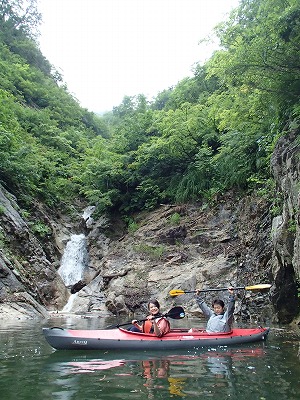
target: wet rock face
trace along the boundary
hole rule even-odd
[[[163,232],[159,235],[159,240],[160,242],[169,244],[174,245],[178,242],[183,242],[187,235],[187,230],[185,226],[181,226],[173,228],[167,230]]]
[[[18,212],[19,208],[16,201],[16,198],[7,191],[0,185],[0,196],[1,214],[2,220],[6,225],[6,230],[8,233],[13,232],[20,235],[25,234],[27,227],[27,225]]]
[[[175,298],[169,297],[169,291],[178,288],[193,292],[196,288],[239,286],[269,281],[271,267],[268,263],[271,256],[271,242],[269,236],[271,220],[265,217],[268,204],[262,200],[248,197],[240,200],[235,199],[231,193],[216,207],[204,211],[196,204],[185,206],[183,214],[175,219],[170,227],[170,218],[174,209],[171,205],[163,206],[150,213],[136,216],[138,228],[135,232],[129,234],[121,230],[112,232],[108,242],[103,230],[96,221],[87,236],[90,252],[90,262],[94,269],[94,277],[89,281],[83,281],[86,285],[76,293],[76,298],[71,308],[71,312],[92,312],[111,313],[115,315],[124,315],[130,313],[146,313],[146,305],[150,299],[158,299],[162,306],[162,312],[166,312],[176,304],[183,305],[190,316],[200,316],[193,294],[189,294]],[[243,292],[238,293],[237,312],[238,318],[246,320],[265,321],[273,315],[270,306],[269,293],[252,293],[247,296]],[[207,293],[207,300],[210,304],[215,295]],[[226,301],[227,291],[219,294]],[[109,228],[114,231],[115,223]],[[173,240],[176,236],[181,240]],[[97,252],[98,245],[101,252]]]
[[[86,286],[86,283],[81,280],[79,281],[72,286],[70,291],[72,295],[73,294],[74,294],[78,292]]]
[[[299,305],[299,300],[297,294],[297,286],[295,278],[295,274],[292,264],[289,265],[281,266],[277,273],[275,287],[273,292],[272,300],[275,306],[276,311],[277,309],[278,320],[283,323],[290,323],[293,319],[295,317],[295,313],[298,309]]]
[[[273,258],[272,269],[276,285],[276,291],[273,298],[273,302],[280,321],[290,322],[299,311],[299,301],[297,291],[300,281],[300,155],[299,130],[293,130],[279,140],[272,157],[271,162],[271,166],[278,188],[278,196],[282,196],[283,202],[282,213],[273,219],[272,229],[273,253]]]
[[[31,317],[36,312],[37,316],[47,312],[45,307],[56,309],[61,302],[65,302],[68,295],[65,288],[57,274],[55,268],[49,260],[45,252],[37,238],[32,234],[28,225],[20,214],[20,210],[13,196],[0,186],[0,203],[1,211],[0,215],[1,229],[0,274],[0,300],[3,309],[5,304],[8,308],[15,303],[19,304],[19,312],[23,317],[27,315]],[[5,314],[3,310],[2,318]]]

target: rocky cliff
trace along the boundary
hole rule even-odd
[[[22,211],[18,205],[15,198],[6,190],[0,186],[0,218],[1,222],[0,235],[0,317],[5,318],[14,317],[21,318],[30,316],[33,317],[37,315],[43,316],[47,316],[47,309],[52,309],[55,307],[62,307],[67,300],[69,295],[67,290],[56,271],[57,249],[55,245],[51,244],[52,236],[43,244],[36,235],[32,233],[34,227],[29,221],[28,216],[22,215]],[[36,215],[32,216],[32,220],[38,221],[42,218],[50,225],[50,220],[46,213],[40,211],[40,206],[36,205]]]
[[[300,145],[299,128],[295,129],[289,128],[290,132],[281,138],[277,144],[271,160],[271,166],[274,177],[277,184],[277,193],[278,197],[282,197],[282,209],[280,214],[273,219],[271,232],[272,242],[272,257],[271,262],[274,279],[273,303],[278,315],[279,320],[290,320],[287,316],[291,317],[299,313],[300,261]]]
[[[179,288],[189,292],[199,288],[241,286],[263,283],[273,283],[271,290],[266,292],[239,291],[236,312],[236,318],[266,322],[270,320],[288,323],[297,318],[299,310],[299,303],[297,283],[300,279],[299,190],[299,142],[296,130],[283,137],[278,143],[270,163],[277,185],[277,194],[282,206],[274,211],[274,204],[265,197],[255,194],[240,196],[232,192],[215,199],[215,203],[209,207],[203,204],[164,205],[152,212],[135,215],[129,231],[118,217],[108,219],[103,217],[97,220],[85,216],[84,211],[78,212],[78,218],[74,220],[45,209],[41,204],[35,204],[34,214],[29,216],[22,212],[15,199],[8,191],[0,186],[0,307],[1,317],[33,317],[38,315],[45,317],[49,311],[61,310],[73,293],[69,307],[70,312],[110,314],[125,314],[142,311],[149,298],[157,298],[166,310],[176,304],[182,304],[189,315],[200,315],[191,293],[176,297],[169,297],[169,290]],[[65,287],[57,271],[66,243],[73,232],[86,234],[89,257],[89,264],[81,281],[69,288]],[[36,223],[49,228],[48,234],[41,236]],[[212,293],[207,293],[207,301],[212,299]],[[226,297],[226,291],[219,294]]]

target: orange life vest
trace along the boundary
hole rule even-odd
[[[147,320],[143,322],[142,332],[145,333],[153,333],[154,331],[153,325],[151,320]]]

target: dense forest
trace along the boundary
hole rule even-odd
[[[0,0],[0,183],[17,197],[23,208],[29,210],[35,198],[53,208],[59,205],[67,210],[77,199],[96,206],[98,214],[116,212],[128,218],[136,211],[155,208],[159,204],[168,202],[177,203],[193,201],[212,202],[227,190],[254,191],[271,199],[272,207],[281,207],[270,172],[270,157],[279,138],[289,130],[300,127],[300,6],[299,0],[241,0],[238,8],[232,12],[229,18],[214,29],[221,46],[204,65],[195,65],[192,77],[184,78],[173,87],[167,88],[150,101],[141,93],[133,97],[125,96],[121,104],[101,117],[81,107],[79,103],[69,92],[63,78],[40,51],[38,42],[39,28],[42,18],[37,8],[37,0]]]

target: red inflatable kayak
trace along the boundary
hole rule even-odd
[[[235,329],[228,333],[208,333],[205,331],[198,331],[190,332],[186,329],[174,329],[160,339],[153,334],[148,334],[128,331],[123,328],[102,330],[76,330],[54,327],[52,328],[43,328],[43,332],[46,339],[51,346],[56,349],[64,349],[73,350],[78,349],[99,350],[160,350],[187,349],[211,346],[228,346],[266,340],[269,332],[269,328]]]

